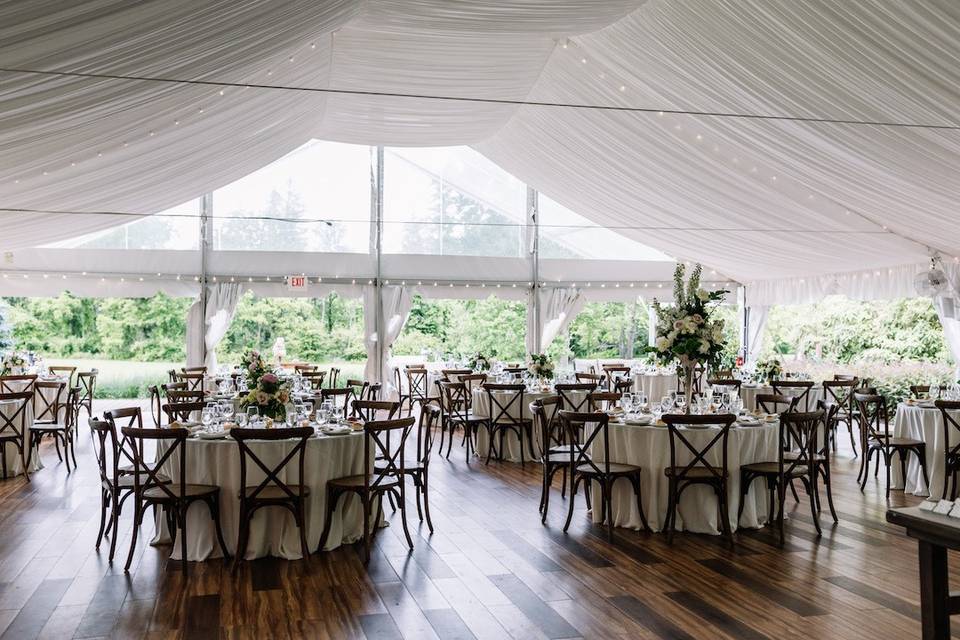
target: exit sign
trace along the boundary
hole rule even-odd
[[[306,276],[298,275],[293,276],[288,276],[286,279],[287,290],[292,291],[297,291],[302,292],[307,290],[308,280]]]

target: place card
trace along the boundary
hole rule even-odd
[[[948,516],[953,518],[960,519],[960,503],[955,503],[953,508],[948,514]]]
[[[920,503],[918,508],[922,511],[933,511],[939,502],[935,500],[931,500],[927,499]]]
[[[944,515],[948,514],[952,510],[955,505],[954,501],[946,500],[940,500],[934,508],[933,513]]]

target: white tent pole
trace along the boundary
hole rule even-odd
[[[213,201],[212,193],[208,192],[202,195],[200,203],[200,250],[201,266],[200,287],[201,318],[203,318],[203,324],[201,333],[202,339],[201,362],[205,363],[207,358],[206,337],[206,326],[208,295],[207,279],[208,275],[208,260],[212,235],[212,220],[211,220]]]
[[[539,289],[539,231],[538,192],[528,185],[527,192],[528,225],[532,222],[531,256],[532,260],[532,276],[531,303],[533,307],[533,338],[532,343],[534,352],[540,352],[541,330],[541,316]]]
[[[383,323],[382,302],[382,255],[383,203],[384,151],[383,146],[376,146],[375,171],[373,175],[375,190],[375,197],[373,201],[375,225],[376,272],[375,285],[375,303],[377,342],[376,354],[377,360],[377,381],[385,385],[387,381],[381,380],[384,363],[385,347],[383,339],[385,327]]]

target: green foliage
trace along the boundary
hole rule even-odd
[[[640,302],[611,302],[607,303],[588,303],[572,322],[569,329],[569,355],[574,358],[632,358],[640,354],[648,340],[648,330],[647,325],[648,313],[646,305]],[[564,350],[563,339],[558,337],[547,351],[553,358],[558,358]]]

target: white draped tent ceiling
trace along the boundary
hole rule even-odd
[[[157,212],[238,179],[314,138],[373,145],[470,145],[519,178],[592,221],[684,260],[697,260],[742,283],[898,267],[898,277],[936,252],[953,261],[960,251],[956,209],[960,188],[960,2],[950,1],[653,0],[152,0],[24,0],[0,4],[0,77],[0,210],[5,209],[0,250],[22,249],[128,222],[130,217],[65,212]],[[201,84],[34,74],[26,70],[185,80]],[[645,111],[547,106],[543,102],[641,109]]]

